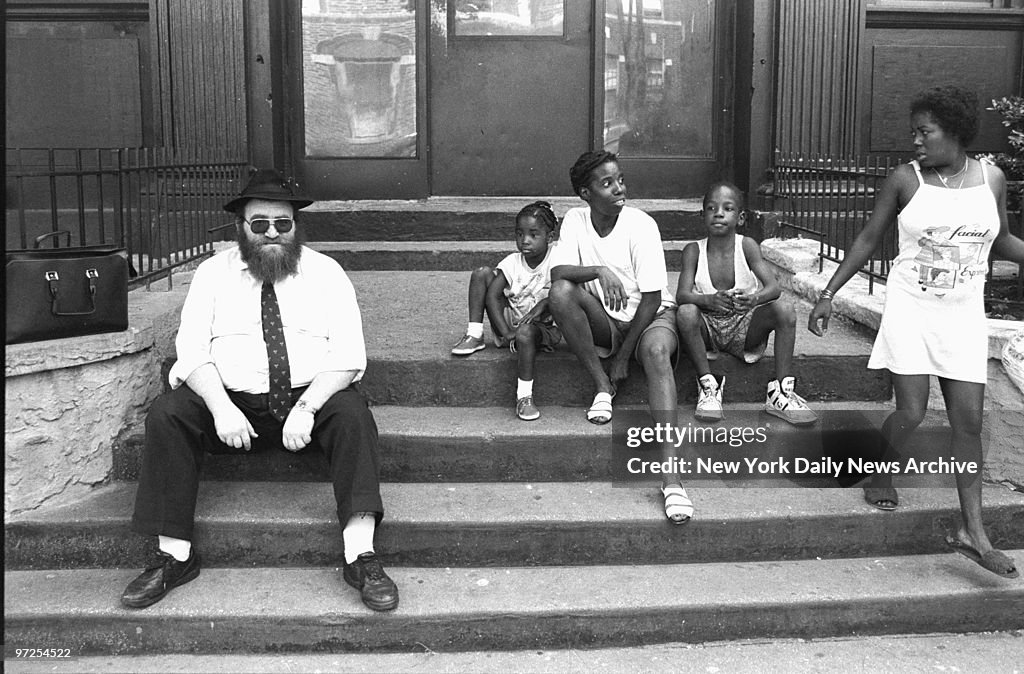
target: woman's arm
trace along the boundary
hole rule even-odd
[[[873,213],[863,228],[858,234],[839,267],[826,285],[823,295],[817,302],[809,315],[808,330],[821,337],[828,326],[828,321],[831,314],[831,297],[861,269],[881,242],[885,233],[894,223],[899,209],[908,202],[918,187],[916,175],[911,165],[902,164],[884,182],[875,200]]]

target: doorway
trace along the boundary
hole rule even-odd
[[[604,148],[619,153],[633,197],[694,197],[715,179],[732,178],[736,65],[736,0],[421,0],[374,0],[372,12],[339,0],[304,0],[274,5],[282,8],[279,82],[285,97],[281,108],[284,162],[311,195],[321,199],[422,198],[429,196],[535,196],[571,194],[567,170],[583,150]]]
[[[577,0],[447,0],[447,11],[433,19],[430,43],[430,72],[431,182],[434,195],[543,195],[565,193],[569,190],[568,170],[578,155],[590,147],[593,101],[591,68],[593,44],[593,3]]]

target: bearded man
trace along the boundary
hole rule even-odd
[[[386,611],[398,606],[398,590],[374,554],[373,535],[384,513],[379,488],[378,435],[371,412],[354,386],[365,370],[366,360],[360,313],[351,282],[336,261],[303,245],[294,212],[312,204],[275,170],[263,169],[255,172],[240,196],[223,207],[236,215],[238,246],[204,261],[196,271],[183,307],[176,341],[177,359],[169,374],[172,390],[155,401],[146,420],[146,441],[132,524],[133,531],[158,537],[159,558],[125,588],[121,602],[128,608],[143,608],[161,600],[169,591],[198,577],[201,560],[193,540],[199,468],[205,453],[240,453],[282,447],[290,452],[323,451],[329,465],[344,546],[344,581],[360,590],[363,603],[373,610]]]

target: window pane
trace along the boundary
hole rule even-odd
[[[563,35],[564,11],[563,0],[454,0],[455,12],[454,34],[460,36],[559,36]]]
[[[416,22],[413,4],[407,0],[378,0],[362,4],[359,12],[346,0],[302,0],[302,25],[305,143],[306,156],[314,158],[341,157],[413,157],[416,153]]]
[[[604,147],[623,156],[705,158],[713,155],[714,85],[714,28],[715,0],[700,3],[681,0],[609,0],[606,5]]]

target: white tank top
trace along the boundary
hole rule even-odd
[[[695,275],[694,284],[695,291],[702,294],[713,294],[720,290],[741,290],[747,293],[753,293],[760,289],[760,283],[748,266],[742,246],[743,236],[738,234],[734,234],[734,284],[732,288],[716,289],[711,280],[708,267],[707,238],[697,241],[699,252],[698,263]]]

